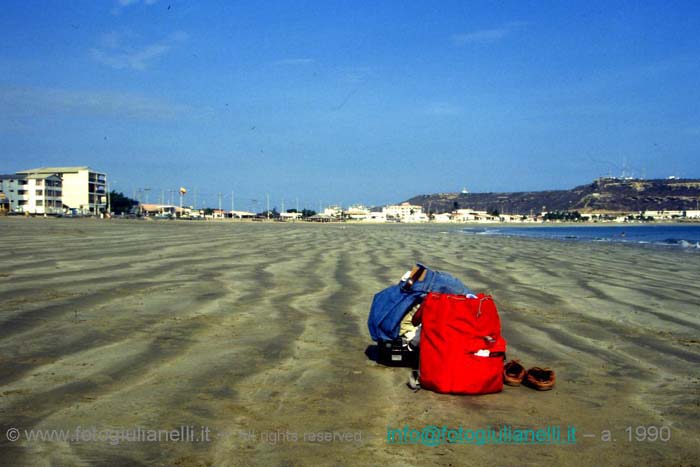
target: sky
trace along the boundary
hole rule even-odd
[[[461,191],[492,192],[574,188],[602,176],[669,177],[700,178],[700,2],[534,1],[271,1],[259,2],[156,0],[4,1],[0,18],[0,174],[42,166],[87,165],[108,175],[112,189],[152,202],[169,201],[169,189],[188,188],[187,203],[217,208],[221,192],[222,207],[262,211],[268,202],[279,209],[359,204],[373,206],[399,202],[420,194]]]

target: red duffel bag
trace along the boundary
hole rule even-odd
[[[501,336],[501,325],[496,306],[490,295],[478,294],[475,298],[459,295],[429,293],[422,305],[422,324],[420,340],[420,371],[419,375],[420,387],[442,393],[473,394],[483,394],[499,392],[503,389],[503,368],[507,341]]]

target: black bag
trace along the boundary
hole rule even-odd
[[[381,364],[389,366],[410,367],[417,368],[418,362],[418,350],[410,350],[405,346],[404,346],[401,338],[391,340],[381,340],[377,342],[378,349],[377,362]]]

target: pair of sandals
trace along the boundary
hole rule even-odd
[[[546,368],[534,367],[528,370],[523,367],[519,360],[511,360],[504,365],[504,383],[510,386],[519,386],[523,384],[527,386],[541,391],[550,390],[554,387],[556,378],[553,370]]]

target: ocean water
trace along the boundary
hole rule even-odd
[[[567,241],[612,242],[670,248],[679,248],[700,252],[700,224],[675,224],[673,225],[629,225],[573,226],[569,225],[515,226],[478,227],[462,229],[466,234],[512,236]]]

